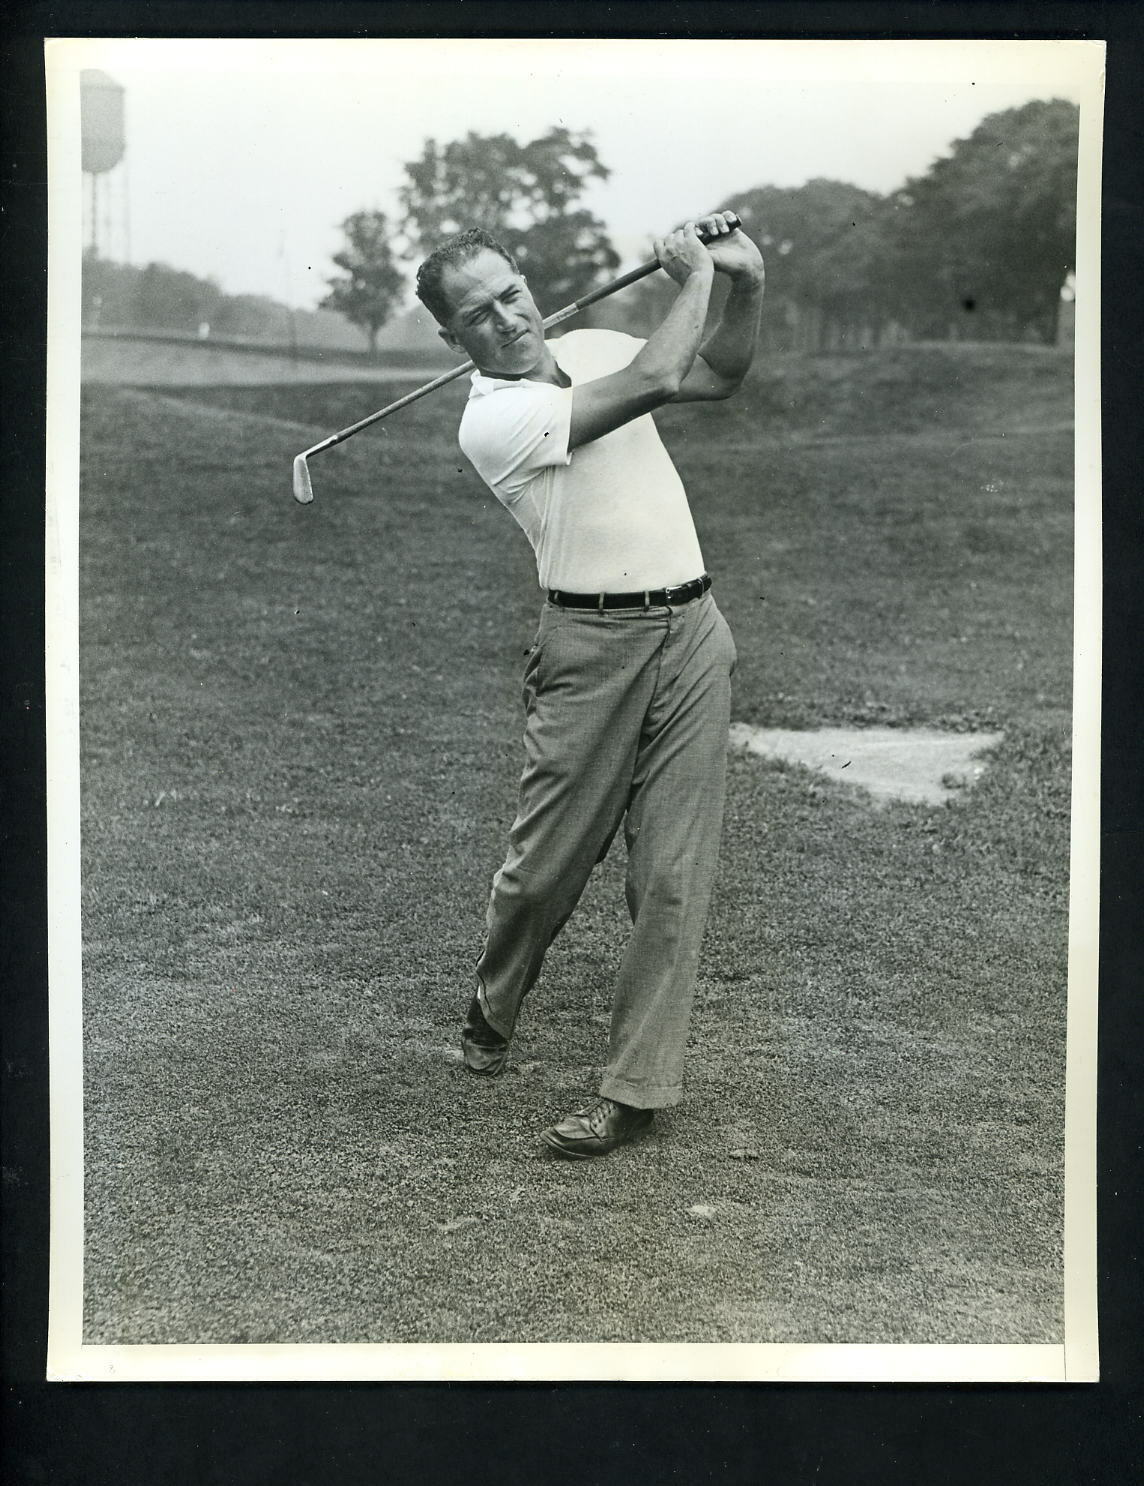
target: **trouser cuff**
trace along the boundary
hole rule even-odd
[[[511,1040],[513,1027],[506,1024],[493,1013],[489,1005],[484,985],[478,977],[477,996],[483,1016],[490,1027],[507,1040]]]
[[[682,1085],[651,1085],[629,1081],[605,1075],[601,1082],[599,1091],[601,1095],[641,1109],[665,1108],[677,1104],[682,1096]]]

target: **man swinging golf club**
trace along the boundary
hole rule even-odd
[[[526,533],[535,551],[545,602],[525,675],[525,765],[506,858],[493,880],[476,988],[461,1035],[464,1064],[474,1075],[502,1071],[522,1001],[537,979],[544,957],[623,821],[628,854],[626,893],[633,928],[615,984],[607,1063],[598,1096],[542,1133],[550,1148],[571,1158],[604,1154],[650,1128],[655,1110],[680,1100],[683,1057],[722,824],[734,643],[711,593],[684,488],[649,415],[663,403],[725,399],[739,388],[755,354],[764,275],[760,252],[728,214],[715,213],[655,241],[656,258],[679,289],[660,326],[644,341],[609,330],[578,330],[546,343],[539,312],[512,256],[483,230],[462,232],[437,248],[417,271],[417,294],[438,321],[442,338],[477,366],[458,437],[464,454]],[[715,272],[732,281],[719,324],[703,338]]]

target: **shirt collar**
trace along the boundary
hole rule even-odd
[[[500,389],[522,385],[551,385],[528,378],[498,378],[488,376],[478,370],[474,370],[470,376],[471,383],[470,398],[487,395]],[[560,339],[545,342],[562,370],[566,370],[560,361]]]

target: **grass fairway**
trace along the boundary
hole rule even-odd
[[[597,872],[522,1015],[509,1074],[487,1085],[465,1075],[456,1046],[488,893],[515,802],[520,737],[519,678],[538,609],[532,553],[514,524],[461,461],[454,435],[465,387],[453,387],[313,462],[315,505],[290,500],[290,460],[299,449],[388,400],[388,386],[87,389],[81,532],[87,1162],[86,1341],[109,1343],[554,1341],[1047,1342],[1061,1339],[1061,1227],[1070,705],[1072,457],[1070,365],[1053,352],[961,346],[770,363],[734,403],[668,410],[660,422],[691,494],[706,558],[740,650],[734,717],[781,728],[844,723],[997,729],[1006,735],[979,786],[946,807],[871,804],[802,770],[733,757],[725,842],[694,1021],[687,1096],[646,1141],[592,1164],[547,1156],[536,1133],[595,1085],[625,924],[620,846]]]

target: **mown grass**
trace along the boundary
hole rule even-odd
[[[946,808],[871,805],[798,769],[733,759],[726,835],[694,1026],[687,1097],[648,1140],[598,1163],[567,1165],[545,1155],[536,1132],[594,1085],[606,1038],[610,978],[624,940],[621,849],[600,868],[525,1011],[510,1073],[489,1085],[465,1076],[455,1050],[488,890],[513,807],[520,746],[519,677],[538,602],[525,540],[460,459],[453,434],[464,388],[453,388],[313,462],[316,505],[298,509],[288,494],[292,454],[388,399],[388,386],[189,389],[181,397],[98,388],[85,395],[81,529],[87,1163],[86,1339],[95,1342],[567,1340],[1037,1342],[1059,1339],[1070,641],[1071,395],[1066,361],[1016,348],[915,348],[856,358],[785,360],[763,369],[737,403],[670,411],[661,422],[692,495],[706,556],[739,645],[735,717],[785,727],[844,721],[1002,728],[1006,737],[979,787]]]

